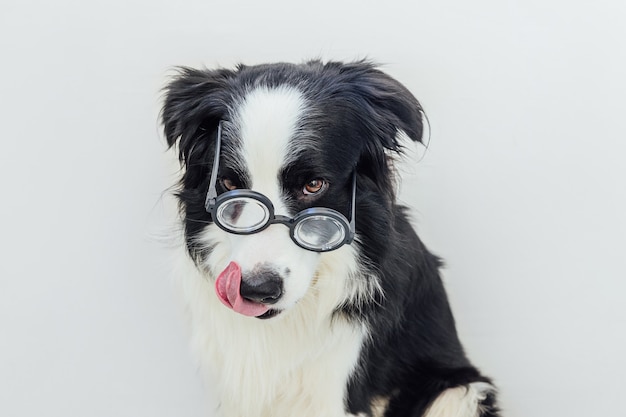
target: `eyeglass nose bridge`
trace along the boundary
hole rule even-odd
[[[290,228],[295,223],[294,219],[287,216],[282,215],[278,215],[274,214],[273,220],[272,218],[269,223],[272,224],[282,224]]]

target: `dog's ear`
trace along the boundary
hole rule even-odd
[[[187,161],[193,146],[193,138],[198,135],[199,130],[213,130],[226,113],[227,105],[227,80],[233,76],[233,71],[223,69],[217,70],[200,70],[189,68],[180,68],[172,81],[168,83],[164,89],[165,96],[161,117],[165,135],[169,147],[173,146],[178,142],[180,162]]]
[[[349,88],[352,93],[350,98],[361,111],[361,121],[367,128],[369,132],[374,132],[384,147],[390,150],[398,152],[402,149],[397,137],[399,131],[404,132],[412,141],[422,142],[424,113],[420,104],[408,89],[391,77],[379,70],[372,64],[366,61],[360,61],[344,65],[340,70],[348,79]]]

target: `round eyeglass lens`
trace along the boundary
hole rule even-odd
[[[332,217],[323,215],[314,215],[303,219],[296,224],[294,231],[294,237],[300,244],[308,248],[324,251],[338,247],[344,241],[346,234],[345,226],[338,220]]]
[[[216,216],[220,224],[229,230],[238,233],[248,233],[253,232],[263,227],[269,220],[270,215],[269,210],[264,204],[254,198],[246,197],[236,197],[223,202],[218,206]]]

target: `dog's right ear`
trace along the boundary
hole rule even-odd
[[[178,74],[164,88],[164,101],[161,118],[167,143],[171,147],[178,143],[180,162],[187,161],[192,148],[193,138],[197,136],[200,129],[207,130],[214,130],[227,111],[228,96],[227,91],[227,81],[234,75],[233,71],[224,69],[214,70],[200,70],[184,67],[178,69]]]

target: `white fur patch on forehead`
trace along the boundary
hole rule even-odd
[[[288,160],[289,142],[299,130],[304,111],[306,106],[304,96],[294,87],[284,86],[274,88],[264,87],[256,88],[247,93],[235,109],[236,113],[233,121],[238,133],[241,145],[240,149],[245,167],[250,176],[251,186],[254,190],[263,193],[272,200],[275,205],[280,194],[280,187],[278,176],[281,169]]]

